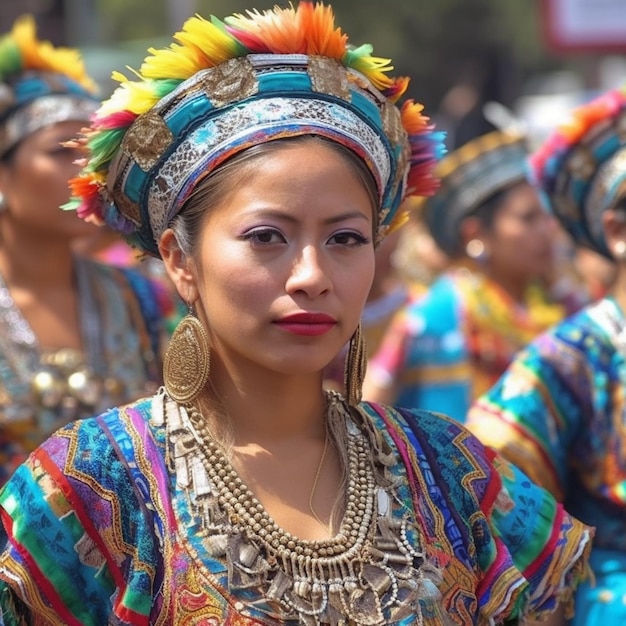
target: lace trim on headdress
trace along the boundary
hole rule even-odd
[[[84,97],[60,94],[52,94],[38,98],[16,110],[0,128],[0,153],[3,153],[19,142],[23,138],[28,136],[37,130],[59,122],[72,121],[87,122],[97,109],[97,104],[95,100],[90,100]]]
[[[363,153],[371,156],[378,172],[379,189],[389,177],[391,165],[385,147],[379,137],[353,113],[338,105],[313,99],[293,98],[284,97],[256,100],[223,113],[218,119],[208,121],[184,138],[160,169],[159,173],[150,186],[147,201],[150,207],[150,220],[153,232],[160,233],[165,229],[178,209],[195,174],[212,169],[212,160],[225,158],[224,151],[226,140],[230,150],[241,149],[242,144],[258,142],[258,132],[270,137],[275,131],[284,132],[282,125],[287,121],[298,124],[301,129],[315,129],[318,134],[332,134],[337,141],[360,146]]]

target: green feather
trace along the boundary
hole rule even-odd
[[[13,75],[21,71],[23,66],[23,60],[19,49],[11,37],[3,37],[0,41],[0,81],[5,82]]]

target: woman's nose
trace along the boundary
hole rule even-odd
[[[328,265],[325,261],[323,253],[314,246],[310,245],[303,248],[295,259],[287,281],[286,288],[288,292],[292,293],[301,292],[305,293],[310,297],[315,297],[324,293],[330,290],[332,283]]]

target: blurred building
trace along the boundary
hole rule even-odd
[[[32,13],[36,17],[38,24],[38,31],[41,38],[49,40],[56,45],[67,45],[67,32],[66,23],[68,2],[64,0],[1,0],[0,5],[0,32],[8,31],[17,17],[25,13]],[[84,0],[88,4],[89,0]]]

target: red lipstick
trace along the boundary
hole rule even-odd
[[[306,313],[302,312],[286,316],[275,322],[279,327],[294,334],[308,336],[316,336],[324,334],[332,329],[337,323],[336,319],[326,314],[320,313]]]

